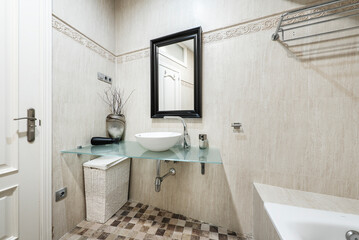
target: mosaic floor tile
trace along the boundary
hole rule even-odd
[[[169,239],[190,240],[227,240],[244,239],[237,234],[224,228],[189,218],[185,216],[167,211],[151,206],[136,202],[129,201],[112,217],[106,223],[102,224],[92,222],[84,221],[80,223],[70,232],[64,235],[60,240],[145,240],[165,240]]]

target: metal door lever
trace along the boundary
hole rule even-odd
[[[27,119],[25,120],[36,121],[37,119],[38,118],[31,117],[24,117],[20,118],[16,118],[12,120],[24,120]]]
[[[27,139],[30,143],[35,141],[35,126],[36,128],[35,121],[38,119],[36,118],[35,117],[35,109],[31,108],[27,110],[27,117],[18,118],[12,119],[16,121],[19,120],[27,120]]]

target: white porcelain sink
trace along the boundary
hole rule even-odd
[[[137,142],[145,148],[152,151],[165,151],[172,147],[178,142],[182,135],[181,133],[173,132],[148,132],[146,133],[141,133],[135,134],[135,135]]]

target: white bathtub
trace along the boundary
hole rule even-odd
[[[282,240],[345,240],[345,233],[349,230],[354,230],[359,231],[359,215],[346,214],[335,212],[318,210],[314,209],[297,207],[267,202],[264,206],[277,232]]]

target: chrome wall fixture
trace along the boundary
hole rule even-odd
[[[340,28],[327,30],[329,28],[321,27],[324,31],[314,33],[297,37],[289,38],[285,38],[285,32],[292,31],[305,28],[310,26],[323,24],[336,21],[342,19],[350,17],[359,17],[359,2],[355,2],[346,0],[333,0],[325,3],[314,5],[296,10],[290,11],[283,14],[280,18],[275,32],[272,36],[272,40],[275,41],[279,40],[283,42],[287,42],[297,40],[331,34],[352,30],[359,28],[359,25],[344,27],[346,26],[341,26]]]
[[[234,130],[241,130],[242,126],[242,123],[236,122],[234,123],[233,124],[232,122],[231,127],[233,127]]]

